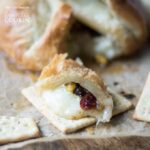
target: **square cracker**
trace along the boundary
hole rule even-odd
[[[30,87],[28,88],[23,90],[22,92],[25,97],[42,113],[50,122],[51,123],[60,130],[65,133],[70,133],[78,130],[82,128],[86,127],[95,123],[96,121],[96,119],[94,118],[86,118],[75,120],[68,120],[58,116],[58,115],[53,114],[49,109],[42,99],[43,98],[40,98],[36,92],[37,91],[33,88],[35,87]]]
[[[113,101],[113,106],[114,104],[113,109],[113,116],[117,115],[124,112],[128,110],[133,106],[131,102],[124,97],[119,94],[118,94],[110,88],[107,89],[110,94],[111,94]]]
[[[40,111],[50,122],[51,123],[60,130],[65,133],[69,133],[74,132],[78,130],[91,125],[95,123],[96,123],[96,119],[91,117],[88,117],[76,120],[69,120],[58,116],[52,113],[44,102],[42,98],[39,97],[34,87],[30,87],[23,90],[22,89],[22,94]],[[115,109],[113,113],[113,115],[116,115],[127,110],[131,107],[131,103],[122,97],[116,94],[115,92],[111,91],[111,94],[112,92],[114,96],[115,106],[116,104]]]
[[[13,117],[0,116],[0,144],[4,144],[12,142],[16,142],[26,140],[32,138],[39,137],[40,133],[38,128],[36,124],[33,119],[29,118],[25,118]]]
[[[133,117],[135,119],[143,121],[150,122],[150,74],[149,72],[148,78],[145,85],[141,96],[135,110]]]

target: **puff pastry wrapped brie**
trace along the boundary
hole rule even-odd
[[[51,123],[63,132],[68,133],[72,132],[92,124],[96,122],[107,122],[111,120],[112,115],[116,115],[123,112],[127,110],[131,107],[131,103],[124,98],[117,94],[109,88],[106,88],[101,78],[93,71],[85,67],[78,61],[74,61],[70,59],[66,59],[67,54],[61,54],[55,56],[49,65],[44,68],[38,81],[34,85],[27,88],[23,89],[22,94],[45,116],[46,116]]]
[[[111,96],[109,94],[106,89],[102,80],[98,77],[96,73],[91,70],[86,68],[78,63],[70,59],[65,59],[67,55],[63,54],[61,55],[56,55],[48,66],[44,68],[42,72],[38,82],[34,85],[34,87],[37,91],[39,95],[48,106],[53,113],[58,115],[67,119],[80,119],[88,116],[95,117],[96,117],[98,121],[104,122],[108,122],[110,119],[112,115],[113,104]]]
[[[94,55],[93,54],[98,58],[99,55],[105,56],[109,59],[123,55],[127,55],[132,54],[138,49],[141,47],[145,40],[147,36],[147,28],[145,22],[145,21],[137,9],[127,0],[62,0],[68,3],[72,6],[74,13],[74,14],[78,20],[101,34],[102,35],[93,40],[94,46],[94,52],[91,48],[89,51],[84,51],[90,55]]]
[[[12,58],[18,63],[16,64],[21,64],[25,69],[36,70],[34,71],[40,70],[52,59],[55,54],[59,53],[64,51],[64,47],[63,43],[65,39],[71,23],[71,18],[72,10],[70,6],[58,0],[20,0],[22,1],[14,0],[6,0],[1,3],[0,10],[0,21],[1,19],[0,28],[0,47]]]

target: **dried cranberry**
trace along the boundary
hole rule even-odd
[[[82,97],[86,94],[86,90],[78,84],[76,84],[76,89],[75,87],[74,93],[79,96]]]
[[[97,103],[96,104],[96,99],[91,93],[87,93],[83,98],[82,96],[80,103],[80,107],[85,110],[86,110],[90,109],[95,108]]]
[[[73,93],[79,96],[80,96],[81,100],[80,101],[80,106],[81,108],[86,110],[90,109],[95,108],[97,104],[96,101],[96,97],[87,90],[81,86],[79,85],[81,84],[76,83],[76,87],[73,92],[75,92]]]

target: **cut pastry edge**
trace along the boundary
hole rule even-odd
[[[52,124],[60,130],[65,133],[71,133],[81,129],[87,127],[96,123],[96,118],[88,117],[83,118],[76,120],[69,120],[59,116],[51,112],[50,110],[44,102],[38,95],[36,89],[35,91],[34,87],[30,87],[22,90],[22,94],[30,101],[32,105],[46,117],[50,122]],[[121,96],[115,92],[110,89],[109,88],[109,92],[113,95],[114,98],[113,101],[116,105],[114,108],[113,112],[113,116],[117,115],[124,112],[128,110],[132,107],[132,103]]]
[[[29,69],[39,71],[37,70],[42,70],[44,66],[48,64],[55,55],[59,53],[63,53],[65,50],[63,43],[64,42],[69,31],[73,20],[72,15],[72,10],[70,6],[70,5],[67,4],[60,1],[55,2],[57,3],[55,13],[52,15],[51,20],[47,25],[45,30],[43,34],[38,41],[34,43],[30,49],[24,53],[24,56],[23,61],[27,68],[29,67]],[[42,55],[42,59],[41,57]]]
[[[135,111],[133,117],[133,118],[137,120],[146,122],[150,122],[150,74],[149,72],[147,80],[144,87],[140,98],[135,109]]]
[[[71,25],[73,17],[72,16],[72,8],[67,4],[58,0],[54,1],[50,0],[46,0],[47,3],[43,3],[41,0],[37,2],[34,0],[32,2],[28,0],[26,2],[22,1],[23,2],[18,2],[15,0],[11,0],[12,2],[8,8],[9,2],[4,8],[0,15],[1,20],[3,20],[1,24],[0,23],[1,28],[0,32],[1,36],[0,40],[2,48],[13,61],[17,65],[18,65],[20,69],[25,70],[37,71],[41,71],[44,66],[48,64],[55,54],[60,53],[67,50],[64,44]],[[14,12],[14,20],[19,21],[15,17],[20,18],[21,22],[15,24],[7,23],[5,18],[9,18]],[[22,20],[22,16],[23,17],[27,17]],[[24,8],[27,11],[27,12],[24,12]],[[26,16],[21,15],[26,13]],[[11,10],[13,7],[13,13]],[[27,20],[29,22],[23,22]],[[26,7],[29,8],[31,9],[26,9]],[[45,8],[43,11],[43,7]],[[10,13],[9,11],[10,8]]]

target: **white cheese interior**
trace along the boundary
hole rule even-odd
[[[71,118],[75,116],[78,116],[82,111],[82,109],[80,107],[80,97],[66,90],[66,87],[64,85],[60,86],[60,87],[53,90],[48,90],[44,92],[43,92],[42,96],[49,107],[53,113],[54,113],[65,118]],[[83,117],[82,115],[81,117]]]
[[[111,37],[107,36],[98,36],[100,37],[93,38],[93,44],[94,42],[93,47],[94,51],[96,55],[99,54],[105,55],[107,58],[111,60],[112,59],[120,55],[121,55],[121,53],[120,49],[116,47],[115,43]]]
[[[64,118],[69,119],[77,119],[87,117],[87,116],[94,117],[97,119],[97,122],[105,122],[109,121],[109,120],[111,116],[112,107],[107,107],[106,109],[100,110],[101,109],[83,110],[80,106],[80,97],[66,90],[66,87],[63,85],[55,89],[51,90],[47,90],[42,93],[42,98],[45,102],[46,104],[53,113],[58,115]]]
[[[123,34],[123,36],[128,36],[129,32],[128,34],[126,27],[124,27],[124,22],[117,16],[111,10],[106,3],[109,3],[105,0],[63,0],[71,5],[74,11],[75,16],[77,17],[79,21],[80,21],[91,28],[103,35],[93,40],[94,39],[90,40],[93,42],[93,46],[91,51],[91,45],[89,50],[88,50],[87,46],[86,47],[84,51],[86,54],[94,56],[98,54],[101,54],[106,56],[110,60],[122,54],[122,50],[119,46],[118,48],[118,40],[117,35],[115,38],[115,33],[119,34]],[[87,44],[87,40],[85,43],[86,46]],[[82,39],[80,36],[79,39],[80,37],[82,41]]]
[[[107,6],[105,1],[101,0],[62,0],[70,4],[73,8],[74,12],[76,16],[79,20],[87,25],[92,28],[101,33],[106,33],[110,28],[111,25],[111,28],[114,28],[120,24],[120,23],[117,18],[114,17]]]

